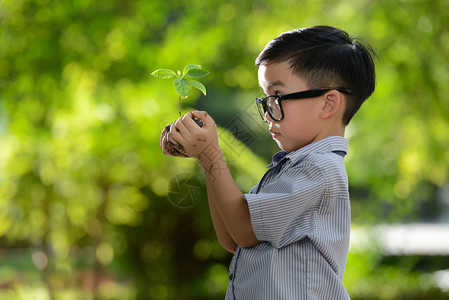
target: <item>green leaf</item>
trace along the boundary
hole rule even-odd
[[[202,77],[207,75],[211,72],[201,69],[190,69],[186,74],[186,76],[195,77]]]
[[[196,69],[201,69],[201,65],[192,64],[188,64],[190,65],[185,66],[183,70],[182,76],[184,77],[185,76],[189,73],[189,71]]]
[[[173,71],[169,69],[158,69],[154,71],[150,74],[153,76],[160,79],[169,79],[177,75],[176,74],[174,71]]]
[[[177,92],[180,97],[186,98],[189,96],[191,88],[188,80],[181,78],[179,78],[174,80],[174,85]]]
[[[195,80],[191,80],[189,81],[191,85],[198,89],[205,95],[206,95],[206,89],[204,85],[200,82]]]

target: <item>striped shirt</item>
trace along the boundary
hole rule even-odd
[[[349,245],[350,227],[350,207],[347,176],[343,161],[347,150],[348,142],[344,137],[331,136],[289,153],[282,151],[275,154],[267,172],[256,186],[252,188],[248,194],[244,194],[249,207],[253,230],[260,243],[254,246],[245,248],[239,246],[235,252],[229,268],[230,272],[226,299],[242,300],[313,299],[349,299],[349,295],[342,283]]]

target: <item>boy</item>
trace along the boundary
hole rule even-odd
[[[172,124],[170,130],[164,129],[161,136],[161,145],[165,154],[192,157],[199,160],[205,172],[210,212],[219,242],[227,250],[234,253],[230,266],[229,284],[226,299],[350,299],[342,283],[349,244],[350,224],[350,207],[347,176],[343,160],[347,150],[347,141],[344,137],[345,127],[362,104],[372,93],[375,87],[375,76],[372,49],[352,39],[342,30],[327,26],[319,26],[285,32],[269,43],[256,60],[259,83],[267,97],[255,99],[263,121],[269,123],[269,132],[282,150],[274,155],[268,170],[259,183],[246,194],[242,194],[231,177],[219,147],[215,123],[207,113],[196,111],[187,114]],[[205,122],[201,128],[193,121],[194,116]]]

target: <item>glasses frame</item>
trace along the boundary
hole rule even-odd
[[[282,106],[282,101],[289,100],[299,100],[303,99],[319,97],[332,90],[336,90],[344,94],[348,95],[352,95],[352,90],[348,88],[340,87],[336,87],[334,88],[325,88],[319,89],[309,90],[281,95],[283,94],[272,95],[266,96],[268,97],[260,98],[256,97],[256,105],[263,122],[267,123],[268,121],[265,116],[267,111],[270,117],[275,121],[280,121],[284,118],[284,114]],[[270,97],[274,97],[277,101],[279,105],[281,116],[279,119],[274,117],[267,103],[267,101]],[[261,110],[261,105],[263,110]]]

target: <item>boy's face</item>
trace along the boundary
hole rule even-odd
[[[266,115],[269,125],[269,129],[272,136],[282,150],[289,152],[299,149],[321,138],[320,135],[320,120],[319,116],[324,102],[323,97],[316,97],[307,99],[293,100],[287,100],[282,102],[284,117],[281,121],[274,121],[267,113]],[[292,73],[288,62],[283,62],[279,63],[274,63],[259,66],[258,75],[259,84],[266,95],[286,94],[308,90],[306,83],[302,78]]]

